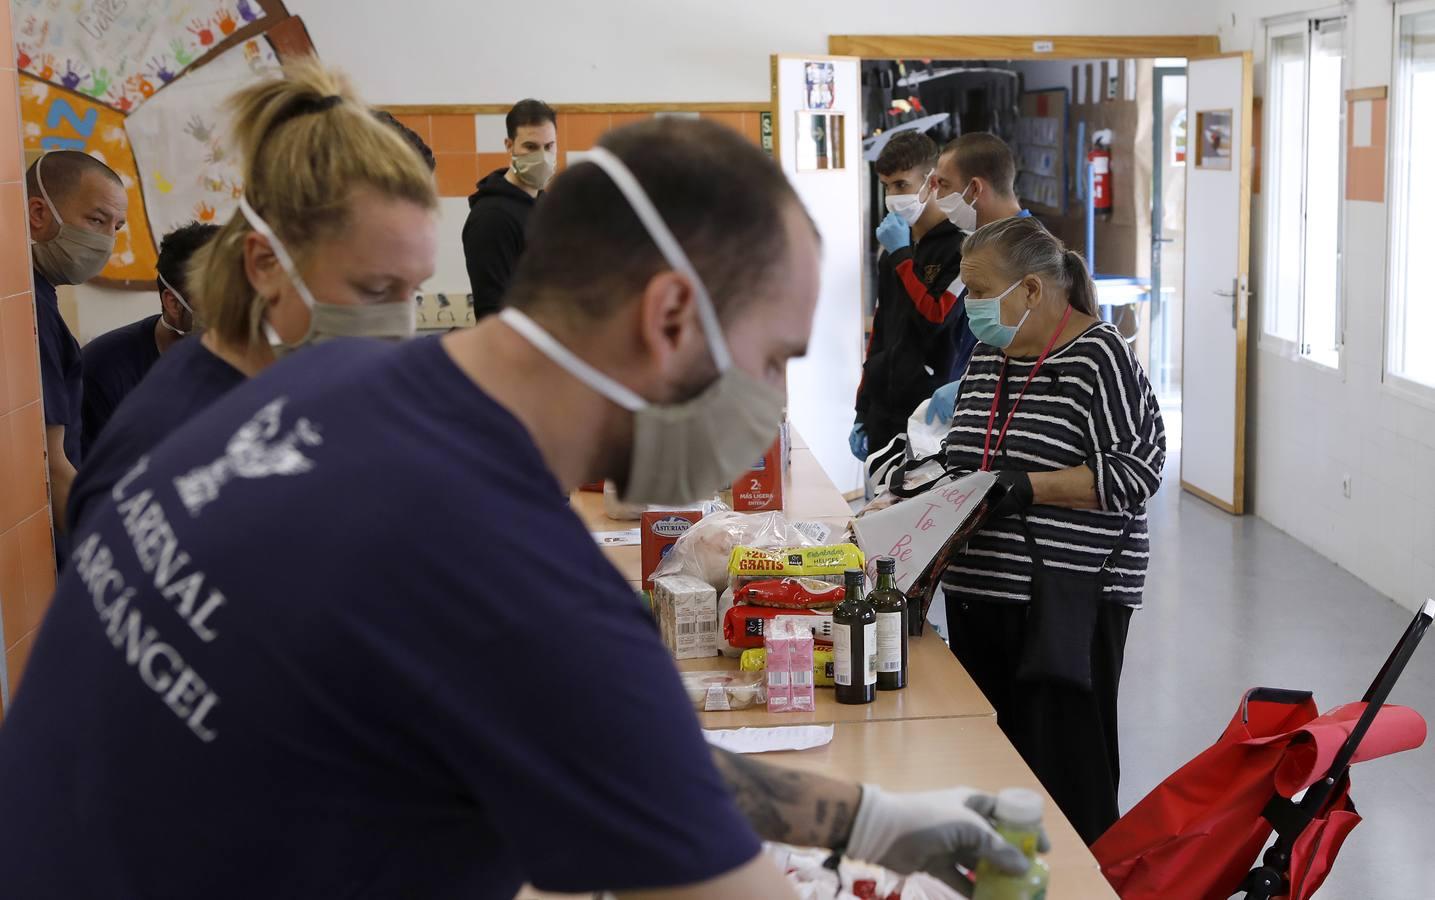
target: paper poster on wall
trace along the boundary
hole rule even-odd
[[[1232,158],[1232,109],[1197,111],[1197,139],[1195,164],[1197,168],[1230,170]]]
[[[799,111],[794,135],[796,143],[796,167],[799,172],[844,169],[845,165],[844,152],[845,116],[841,114]]]
[[[33,157],[50,150],[75,150],[88,153],[110,166],[119,176],[128,196],[129,209],[126,226],[117,234],[115,248],[104,273],[106,277],[117,279],[153,279],[157,259],[140,183],[122,114],[89,98],[54,86],[31,76],[22,74],[19,83],[23,144],[27,157]]]
[[[61,3],[57,0],[10,0],[18,70],[80,94],[125,113],[137,109],[233,33],[267,16],[260,0],[81,0]]]
[[[223,107],[225,100],[242,86],[279,70],[279,60],[265,39],[254,38],[234,46],[199,69],[188,74],[124,120],[144,190],[146,204],[157,237],[191,221],[220,223],[229,219],[243,190],[239,160],[226,138],[231,124]]]
[[[1172,155],[1171,162],[1173,166],[1185,166],[1187,151],[1187,113],[1186,109],[1181,109],[1176,115],[1172,122],[1169,141]]]
[[[806,108],[818,110],[832,109],[835,104],[835,71],[832,62],[814,61],[806,61],[804,65]]]

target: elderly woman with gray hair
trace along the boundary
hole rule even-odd
[[[1164,425],[1150,384],[1119,332],[1096,316],[1094,284],[1083,260],[1031,218],[1011,218],[987,225],[966,238],[961,266],[969,323],[980,342],[961,383],[945,451],[949,470],[990,470],[1003,488],[993,516],[954,559],[943,578],[953,650],[996,708],[1000,725],[1085,840],[1093,843],[1118,816],[1117,694],[1130,615],[1141,603],[1149,552],[1146,503],[1159,487],[1165,458]]]

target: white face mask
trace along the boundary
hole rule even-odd
[[[160,284],[171,293],[179,303],[191,316],[192,321],[194,312],[181,293],[168,282],[163,275],[157,273]],[[188,334],[189,330],[179,328],[168,321],[162,308],[160,322],[163,327],[178,335],[183,336]]]
[[[291,345],[283,341],[267,320],[260,320],[272,348],[278,356],[308,344],[340,337],[369,337],[396,340],[412,338],[416,331],[416,311],[414,303],[406,301],[381,303],[369,305],[342,305],[317,302],[281,241],[269,226],[255,211],[245,197],[241,196],[238,206],[252,228],[266,239],[284,271],[310,312],[309,327],[304,337]]]
[[[96,233],[64,222],[45,188],[42,175],[43,155],[35,166],[36,179],[41,195],[52,216],[60,227],[56,236],[48,241],[32,244],[32,253],[36,267],[53,284],[81,284],[99,275],[106,266],[114,248],[115,236]]]
[[[970,232],[976,230],[977,220],[977,212],[973,203],[965,199],[966,188],[961,192],[955,192],[945,197],[936,198],[935,202],[951,223],[964,232]]]
[[[556,166],[556,151],[547,151],[537,150],[530,153],[512,156],[512,167],[518,178],[527,186],[536,190],[544,189],[553,176]]]
[[[664,406],[655,405],[585,362],[518,310],[506,308],[499,317],[553,362],[606,398],[634,414],[633,448],[626,482],[619,482],[623,502],[635,504],[682,504],[709,497],[746,469],[770,445],[779,428],[785,400],[783,392],[743,372],[733,362],[715,310],[703,282],[636,178],[618,158],[602,147],[588,152],[583,161],[598,165],[619,188],[672,269],[685,276],[691,284],[710,353],[720,373],[716,380],[691,400]]]
[[[897,195],[887,194],[885,198],[885,205],[888,212],[898,214],[910,225],[914,225],[925,211],[930,200],[930,192],[928,187],[931,171],[923,179],[923,185],[916,194]]]

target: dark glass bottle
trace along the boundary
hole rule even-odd
[[[874,609],[876,617],[877,669],[877,690],[898,690],[906,687],[908,682],[908,623],[909,607],[906,596],[895,587],[895,560],[889,557],[881,557],[876,560],[878,576],[874,589],[867,597],[868,604]]]
[[[861,569],[848,569],[845,573],[845,597],[833,611],[834,676],[836,700],[840,703],[851,704],[871,703],[875,699],[877,646],[876,632],[877,614],[865,598],[865,575]]]

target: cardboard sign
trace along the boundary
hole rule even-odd
[[[944,480],[920,495],[857,518],[853,525],[856,541],[866,556],[869,579],[876,577],[876,557],[887,556],[896,561],[896,586],[909,596],[928,595],[948,557],[982,522],[986,498],[996,483],[991,472],[976,472],[954,480]]]

